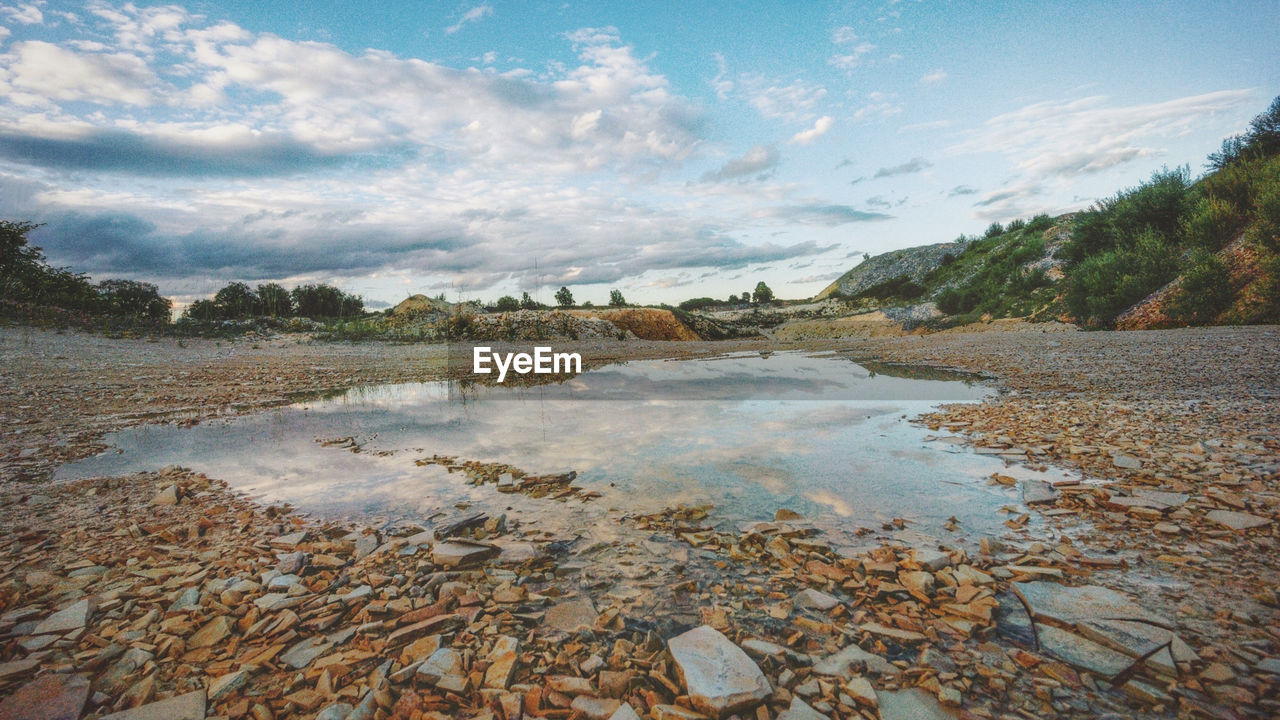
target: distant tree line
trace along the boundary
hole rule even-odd
[[[326,284],[304,284],[288,290],[276,283],[259,284],[255,289],[242,282],[232,282],[219,290],[212,298],[194,301],[184,312],[184,318],[200,321],[242,320],[258,317],[328,319],[346,319],[360,316],[365,312],[362,298]]]
[[[708,297],[693,298],[682,302],[678,305],[679,309],[687,311],[695,311],[749,304],[771,304],[774,300],[774,293],[764,281],[757,283],[754,291],[746,291],[740,296],[731,293],[726,301]]]
[[[171,302],[160,296],[154,284],[122,279],[108,279],[94,284],[86,275],[49,265],[40,247],[29,244],[27,235],[39,225],[28,222],[0,221],[0,300],[5,301],[5,314],[13,314],[16,307],[51,308],[92,316],[147,323],[168,322]]]

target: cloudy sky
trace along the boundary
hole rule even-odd
[[[554,288],[567,283],[581,300],[605,301],[614,286],[634,301],[656,302],[739,292],[764,279],[783,297],[809,297],[863,255],[981,232],[989,222],[1076,209],[1167,166],[1203,167],[1204,157],[1280,93],[1280,2],[1036,2],[978,11],[972,3],[905,0],[888,2],[588,3],[263,2],[206,0],[186,4],[20,1],[0,8],[0,217],[46,223],[35,236],[53,261],[94,275],[151,280],[182,303],[232,281],[332,281],[373,301],[394,303],[414,292],[487,299],[528,289],[548,301]]]

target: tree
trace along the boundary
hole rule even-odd
[[[992,222],[988,227],[984,235],[985,238],[991,238],[1003,234],[1005,231],[1002,225],[998,222]]]
[[[773,291],[769,288],[765,282],[761,281],[757,285],[754,292],[754,301],[758,304],[764,304],[771,303],[774,298]]]
[[[752,293],[749,291],[743,293],[741,299],[742,303],[746,304],[750,304],[752,301]]]
[[[213,298],[214,303],[220,307],[222,317],[228,319],[244,319],[257,314],[259,308],[257,295],[244,282],[233,282],[219,290]]]
[[[296,287],[291,293],[298,316],[315,319],[324,318],[342,318],[355,316],[363,313],[363,302],[360,297],[347,294],[335,287],[324,284],[309,284]]]
[[[728,304],[738,304],[739,300],[738,296],[734,294],[730,294],[728,298]]]
[[[218,307],[212,300],[206,299],[193,301],[184,312],[184,317],[193,320],[209,322],[219,319],[220,311]]]
[[[555,298],[558,304],[563,307],[570,307],[575,303],[571,292],[567,287],[563,286],[555,293]]]
[[[159,295],[157,286],[153,284],[121,279],[113,279],[100,282],[96,288],[102,302],[102,310],[108,315],[136,320],[161,321],[168,320],[171,302]]]
[[[520,307],[520,302],[512,296],[507,295],[499,298],[496,303],[496,309],[499,311],[506,312],[518,310]]]
[[[625,306],[627,303],[621,291],[617,289],[612,289],[610,292],[610,298],[609,302],[610,306],[619,307]]]
[[[259,284],[256,291],[262,314],[274,317],[289,317],[293,315],[293,303],[290,293],[280,285],[275,283]]]
[[[520,308],[528,310],[533,310],[538,309],[539,305],[530,295],[527,291],[522,293],[522,297],[520,303]]]

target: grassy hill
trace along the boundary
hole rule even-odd
[[[955,323],[983,316],[1071,320],[1089,328],[1122,327],[1131,328],[1280,322],[1280,97],[1255,119],[1244,133],[1226,140],[1221,150],[1209,157],[1209,173],[1194,179],[1187,168],[1157,171],[1148,182],[1122,191],[1084,211],[1055,218],[1044,216],[992,225],[982,237],[891,252],[864,261],[827,288],[818,298],[837,297],[861,307],[933,303]]]

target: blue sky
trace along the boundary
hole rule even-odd
[[[556,286],[568,284],[580,300],[604,301],[615,286],[633,301],[658,302],[737,293],[765,279],[782,298],[811,296],[866,254],[952,239],[998,221],[1077,209],[1170,165],[1202,170],[1204,157],[1280,94],[1280,3],[952,3],[908,0],[876,3],[504,3],[326,3],[196,2],[188,4],[20,2],[0,7],[0,217],[44,222],[35,238],[54,261],[94,275],[150,280],[181,302],[209,294],[228,281],[334,282],[377,303],[393,303],[414,292],[486,299],[530,289],[547,301]]]

